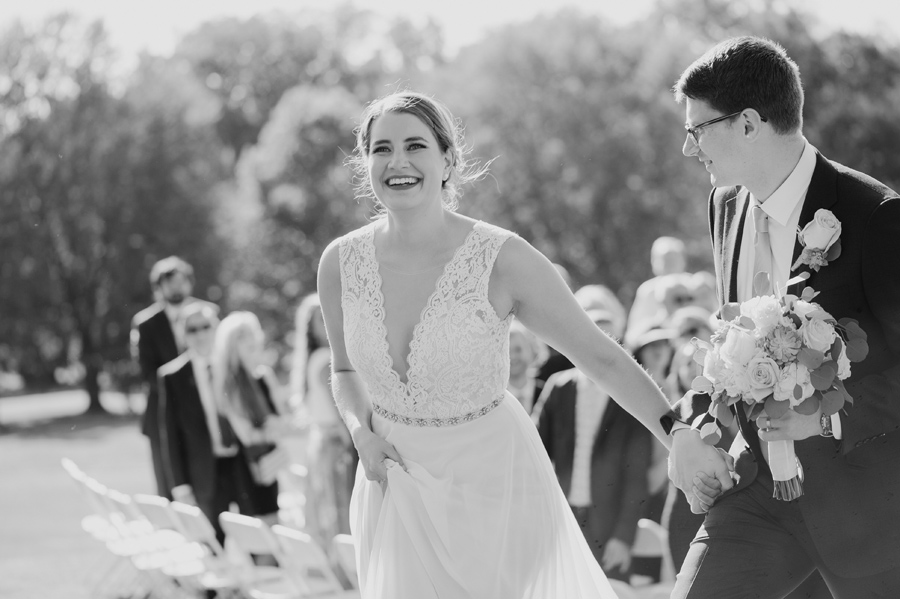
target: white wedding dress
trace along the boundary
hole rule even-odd
[[[343,320],[347,349],[352,364],[365,383],[373,404],[373,430],[396,447],[408,470],[390,465],[385,490],[358,470],[350,508],[351,529],[356,543],[360,587],[363,599],[611,599],[617,596],[593,557],[565,499],[535,426],[518,401],[505,390],[509,371],[508,330],[512,314],[499,318],[488,300],[488,284],[494,260],[511,233],[479,221],[445,267],[417,323],[409,349],[407,381],[398,376],[389,353],[382,274],[375,256],[375,222],[347,235],[340,242]]]

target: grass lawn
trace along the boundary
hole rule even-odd
[[[109,565],[108,551],[80,529],[80,519],[89,512],[73,482],[61,467],[60,459],[69,457],[87,473],[108,486],[126,493],[151,493],[155,491],[147,441],[140,433],[138,417],[130,415],[88,416],[75,415],[86,400],[82,392],[70,391],[43,396],[0,399],[0,414],[16,414],[15,420],[3,419],[0,433],[0,589],[2,599],[97,599],[91,591],[100,569]],[[28,418],[25,401],[33,402],[38,420]]]

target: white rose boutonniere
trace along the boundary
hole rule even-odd
[[[795,270],[802,265],[806,265],[817,272],[822,266],[827,266],[829,262],[838,258],[841,252],[841,246],[839,238],[841,233],[841,223],[830,210],[820,209],[815,214],[814,219],[798,232],[799,240],[804,249],[798,259],[791,268]]]

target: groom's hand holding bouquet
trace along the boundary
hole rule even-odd
[[[854,319],[836,320],[813,301],[817,293],[807,286],[800,295],[761,295],[740,303],[726,304],[721,311],[722,324],[709,343],[694,339],[698,349],[694,357],[703,367],[703,374],[693,381],[693,390],[710,395],[711,401],[709,412],[718,421],[705,424],[700,430],[701,436],[707,443],[714,444],[721,438],[719,423],[727,427],[735,419],[731,407],[745,410],[748,421],[756,420],[761,432],[760,438],[775,482],[775,498],[786,500],[797,499],[802,493],[802,468],[794,452],[793,442],[829,430],[830,417],[852,400],[842,381],[850,376],[851,363],[863,360],[868,352],[866,335]],[[789,285],[807,278],[809,274],[804,273],[790,281]]]

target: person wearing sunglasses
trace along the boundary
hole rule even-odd
[[[195,302],[185,307],[177,326],[182,327],[187,351],[159,369],[159,422],[164,468],[172,485],[171,494],[176,500],[196,505],[203,511],[215,529],[220,543],[225,539],[219,523],[219,514],[235,503],[243,514],[258,516],[254,493],[256,488],[244,447],[240,442],[216,396],[211,358],[219,322],[216,312],[209,304]]]
[[[178,356],[185,348],[185,340],[180,328],[175,325],[186,305],[202,300],[193,297],[194,270],[190,264],[177,256],[170,256],[156,262],[150,270],[149,279],[155,302],[136,314],[132,320],[130,339],[132,355],[139,366],[145,389],[146,403],[142,418],[141,431],[148,439],[158,494],[171,499],[170,490],[172,486],[166,477],[163,465],[159,435],[157,373],[158,369]],[[217,310],[214,304],[208,303],[210,307]]]
[[[695,484],[695,472],[682,461],[692,459],[690,451],[682,452],[681,443],[699,435],[696,429],[711,421],[708,396],[689,391],[670,417],[673,433],[670,473],[676,486],[708,512],[704,524],[693,540],[672,595],[676,598],[783,598],[806,579],[821,576],[834,598],[900,597],[900,427],[900,262],[892,258],[900,253],[900,196],[875,179],[829,160],[805,138],[802,131],[804,94],[799,68],[779,44],[759,37],[738,37],[717,44],[685,70],[674,87],[675,99],[687,109],[683,153],[702,162],[714,188],[709,197],[709,214],[719,301],[740,303],[758,295],[799,294],[803,285],[819,292],[814,301],[838,321],[853,317],[867,335],[868,357],[854,364],[844,384],[852,400],[834,415],[820,407],[808,415],[791,410],[760,425],[732,406],[743,440],[731,450],[740,479],[730,491],[720,496],[715,482]],[[774,498],[767,443],[791,440],[804,471],[802,496],[790,502]],[[791,282],[800,272],[809,276],[804,282]],[[813,262],[810,250],[820,250]],[[811,233],[825,232],[817,241]]]

